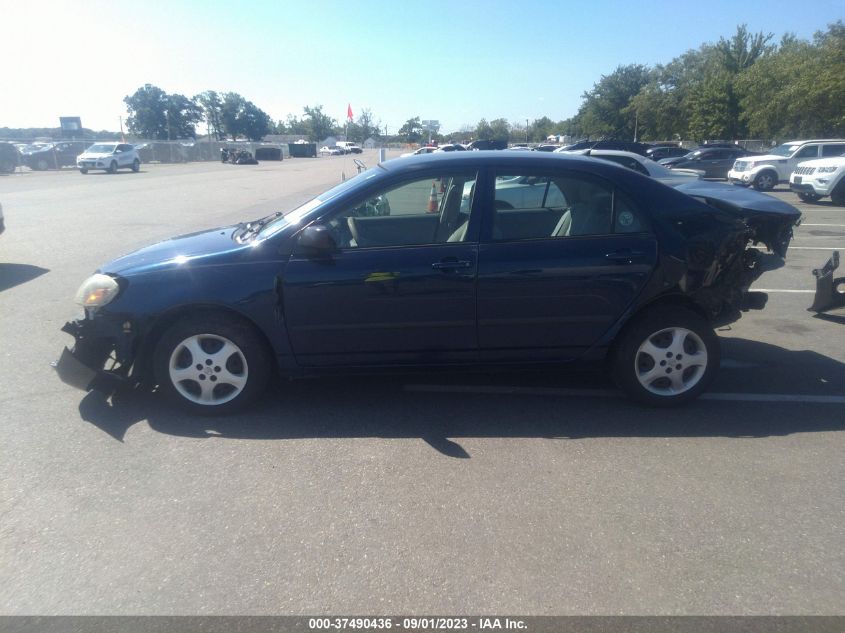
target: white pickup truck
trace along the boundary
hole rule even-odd
[[[336,143],[336,146],[346,153],[354,153],[358,154],[362,153],[362,149],[353,142],[345,142],[341,141]]]
[[[768,191],[780,183],[789,182],[790,176],[800,162],[820,158],[839,156],[845,152],[845,139],[818,139],[787,142],[773,149],[769,154],[760,156],[750,156],[737,159],[727,176],[730,183],[751,186],[760,191]]]

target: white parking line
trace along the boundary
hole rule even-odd
[[[753,288],[750,290],[754,291],[770,293],[803,293],[814,294],[816,290],[802,289],[777,289]]]
[[[798,228],[804,227],[807,226],[816,226],[837,227],[845,227],[845,224],[836,224],[814,223],[802,223]]]
[[[624,396],[621,392],[607,389],[580,389],[506,386],[409,384],[404,386],[404,391],[415,392],[442,393],[459,393],[505,395],[526,395],[564,397],[584,397],[619,398]],[[742,393],[741,393],[704,393],[699,397],[704,400],[721,401],[761,402],[785,402],[831,404],[845,404],[845,396],[833,395]]]

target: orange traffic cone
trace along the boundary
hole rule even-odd
[[[433,181],[431,189],[430,196],[427,209],[427,213],[438,213],[438,203],[436,183],[437,182]]]

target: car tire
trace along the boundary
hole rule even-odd
[[[183,318],[172,325],[162,336],[155,349],[153,363],[155,380],[164,395],[185,409],[204,415],[222,415],[243,409],[258,398],[266,387],[271,371],[271,356],[266,343],[251,324],[230,316],[204,312]]]
[[[0,171],[8,173],[13,173],[17,166],[15,162],[11,160],[8,160],[0,163]]]
[[[48,170],[49,168],[49,164],[44,158],[40,159],[36,162],[36,170],[43,171]]]
[[[88,174],[88,169],[86,168],[80,168],[80,173],[84,175],[87,174]]]
[[[753,182],[753,187],[759,191],[771,191],[778,183],[778,176],[773,172],[768,170],[758,173]]]
[[[845,206],[845,178],[843,178],[834,189],[831,193],[831,200],[834,205],[839,206]]]
[[[139,172],[140,168],[140,161],[136,158],[133,162],[131,167],[132,171],[136,173]]]
[[[632,398],[648,406],[663,407],[680,405],[697,397],[707,388],[720,364],[720,345],[718,337],[708,321],[692,310],[676,306],[661,306],[647,310],[630,322],[617,339],[611,358],[613,378],[621,389]]]
[[[116,161],[112,161],[107,169],[108,173],[113,174],[117,172],[118,166]]]
[[[804,192],[798,192],[798,196],[803,202],[808,203],[814,203],[818,201],[822,197],[814,193]]]

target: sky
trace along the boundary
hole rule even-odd
[[[0,0],[0,26],[5,54],[0,69],[0,127],[58,127],[58,116],[81,116],[84,127],[117,131],[126,112],[123,98],[147,82],[189,97],[206,90],[238,92],[277,120],[302,115],[303,106],[321,104],[327,114],[343,122],[349,103],[356,117],[364,107],[392,134],[410,117],[439,120],[445,133],[499,117],[518,123],[546,116],[556,121],[575,115],[584,92],[620,65],[666,63],[687,50],[732,35],[742,22],[753,32],[772,32],[777,40],[787,32],[807,39],[836,19],[845,19],[845,0],[815,0],[809,12],[790,0],[699,0],[694,2],[653,0],[524,0],[520,2],[492,0],[275,0],[144,0],[140,2]]]

